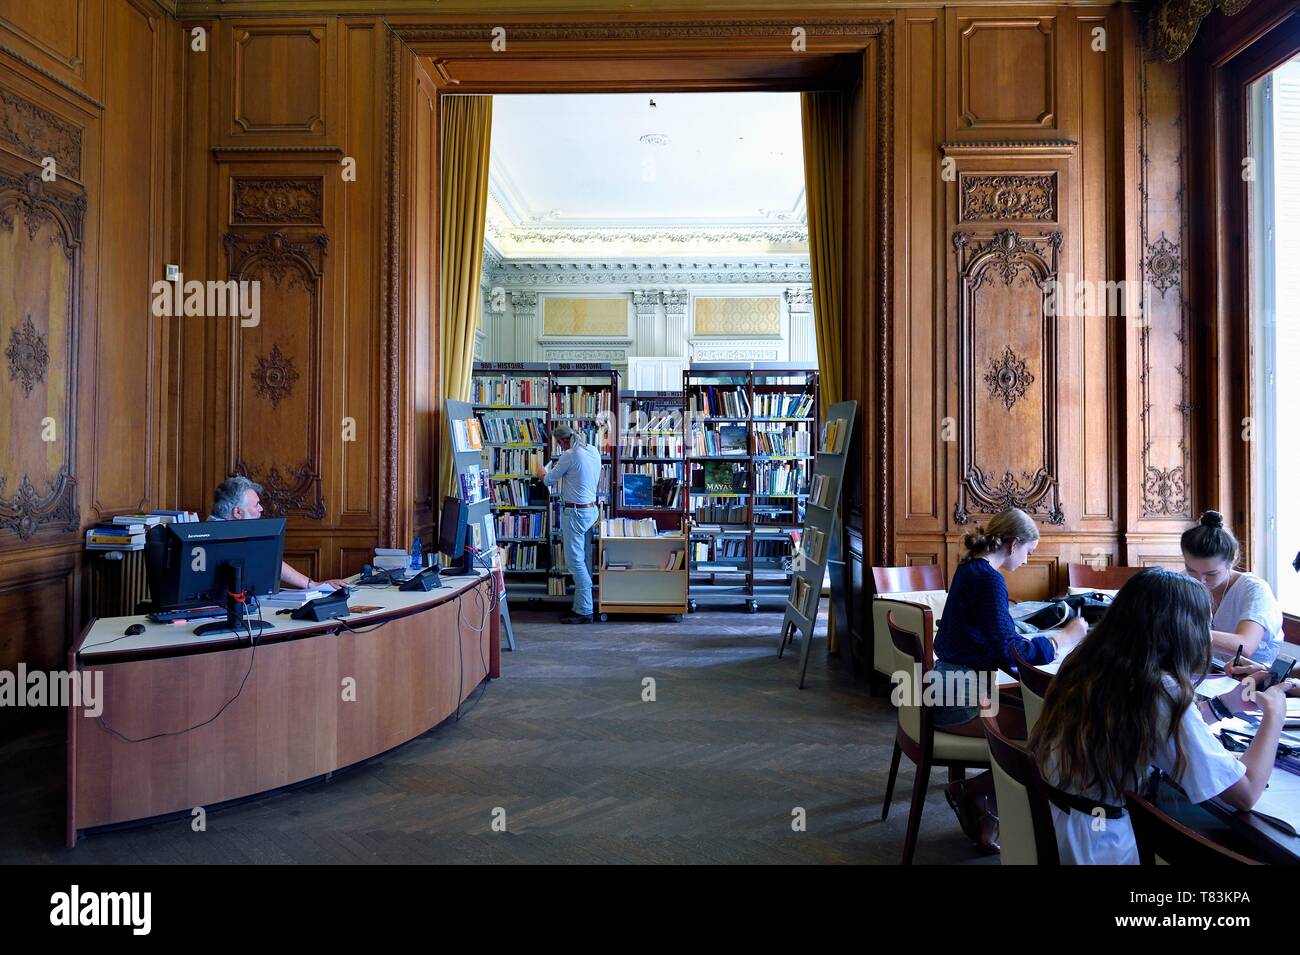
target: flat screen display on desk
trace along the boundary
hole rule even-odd
[[[250,520],[213,521],[160,525],[150,529],[145,546],[146,572],[156,612],[215,604],[225,605],[227,593],[236,573],[244,592],[258,596],[279,592],[284,547],[285,517]]]

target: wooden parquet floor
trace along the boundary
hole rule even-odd
[[[463,707],[462,717],[374,760],[313,783],[209,812],[206,832],[192,832],[189,816],[85,836],[75,851],[63,848],[64,744],[61,729],[41,729],[0,746],[0,863],[896,863],[900,857],[913,773],[905,758],[889,822],[879,820],[895,724],[889,701],[850,676],[848,663],[827,658],[822,640],[815,643],[806,690],[795,689],[798,653],[775,657],[781,614],[705,609],[676,623],[650,617],[577,627],[560,625],[553,611],[514,610],[519,651],[503,653],[503,675]],[[916,859],[918,863],[993,862],[965,841],[941,793],[942,773],[931,784]],[[795,807],[806,810],[806,832],[791,828]],[[655,702],[642,701],[644,678],[655,680]],[[494,810],[504,810],[505,831],[493,831]]]

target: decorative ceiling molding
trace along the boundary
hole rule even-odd
[[[772,259],[739,260],[705,259],[686,261],[654,260],[597,261],[576,259],[565,261],[522,261],[498,260],[499,264],[487,272],[488,260],[485,255],[485,277],[483,283],[486,288],[602,286],[620,286],[724,284],[749,285],[758,284],[805,285],[811,284],[810,267],[806,256]]]

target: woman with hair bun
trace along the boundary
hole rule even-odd
[[[966,552],[953,577],[934,643],[935,671],[954,674],[944,684],[959,689],[980,684],[977,677],[969,679],[971,672],[1014,671],[1014,649],[1029,663],[1047,664],[1069,650],[1087,633],[1086,624],[1079,616],[1054,633],[1026,639],[1019,634],[1009,612],[1009,596],[1003,575],[1021,567],[1039,543],[1039,533],[1032,519],[1023,511],[1014,508],[998,514],[964,538]],[[945,793],[964,831],[985,851],[997,851],[997,821],[990,773],[984,773],[968,782],[951,782]],[[961,735],[983,737],[978,699],[957,699],[935,708],[934,723],[936,729]],[[1022,713],[1018,721],[1001,719],[1004,731],[1014,738],[1025,738]]]
[[[1239,646],[1247,657],[1264,666],[1272,663],[1282,643],[1282,612],[1267,582],[1253,574],[1235,570],[1240,546],[1219,511],[1208,510],[1202,514],[1198,525],[1183,533],[1181,543],[1186,575],[1201,582],[1209,592],[1213,617],[1211,637],[1216,657],[1235,657]]]

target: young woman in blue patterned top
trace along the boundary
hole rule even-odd
[[[1009,596],[1003,575],[1021,567],[1039,543],[1039,533],[1030,516],[1014,508],[998,514],[963,539],[967,552],[953,576],[934,644],[935,671],[954,676],[943,680],[959,694],[968,687],[993,685],[992,681],[979,682],[978,672],[1014,671],[1013,648],[1032,664],[1048,663],[1074,646],[1087,633],[1085,621],[1078,617],[1050,636],[1021,637],[1009,613]],[[996,811],[991,774],[983,773],[971,780],[951,782],[945,793],[965,833],[986,851],[998,852]],[[939,731],[977,737],[984,735],[979,719],[979,699],[948,699],[934,711],[934,725]],[[1005,733],[1015,738],[1024,738],[1023,712],[1003,709],[999,720]]]

